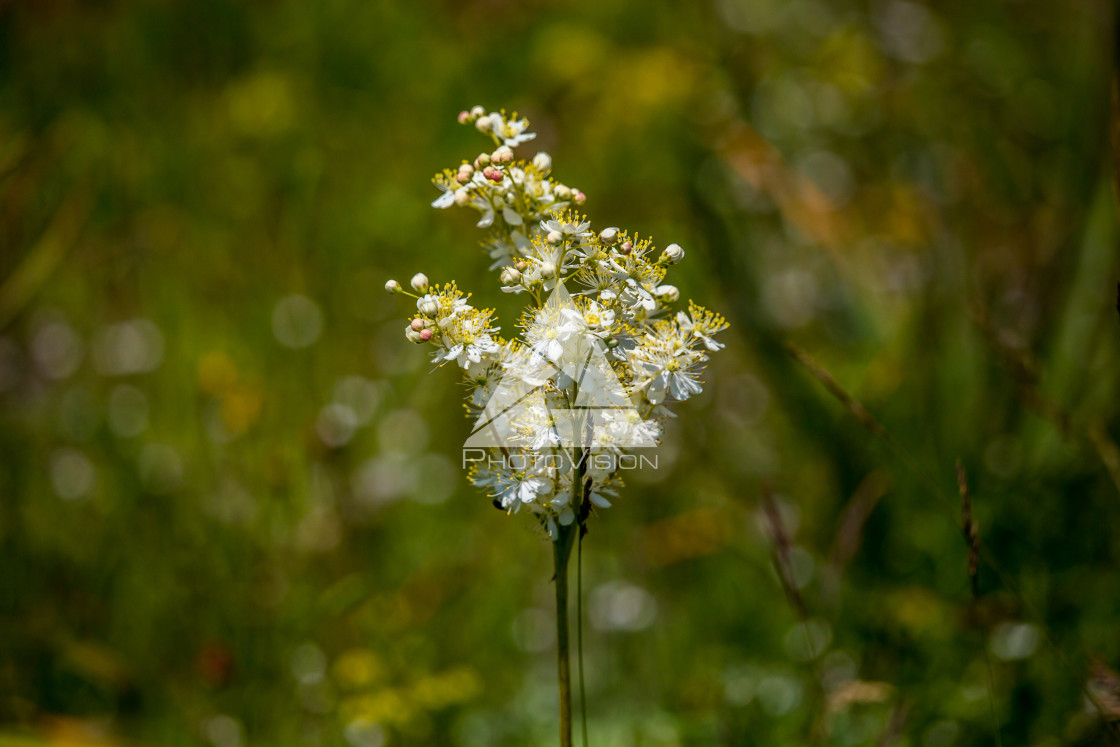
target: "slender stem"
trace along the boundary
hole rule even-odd
[[[557,627],[558,668],[560,731],[560,747],[572,747],[571,683],[568,608],[568,567],[574,538],[579,526],[573,522],[571,525],[558,527],[558,536],[553,542],[555,573]]]
[[[583,528],[582,521],[578,523],[577,568],[577,651],[579,678],[580,711],[581,721],[582,743],[583,747],[587,747],[588,743],[586,694],[584,670],[583,641],[583,605],[582,582],[582,556]]]

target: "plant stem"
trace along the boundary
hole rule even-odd
[[[582,557],[583,525],[580,521],[578,530],[577,569],[577,641],[579,680],[580,710],[582,739],[582,747],[588,747],[586,690],[585,685],[583,647],[583,604],[582,581]]]
[[[574,522],[570,526],[558,526],[558,536],[553,542],[555,574],[557,631],[560,738],[560,747],[572,747],[572,721],[570,655],[568,609],[568,567],[574,539],[579,529],[578,524]]]

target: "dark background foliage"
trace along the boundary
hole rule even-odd
[[[499,293],[469,215],[431,210],[430,174],[476,154],[486,143],[454,116],[475,103],[527,114],[560,179],[587,192],[590,216],[688,249],[675,277],[683,295],[726,313],[732,325],[703,395],[681,406],[658,458],[592,526],[584,556],[589,723],[593,745],[1007,745],[1116,744],[1108,719],[1120,717],[1120,540],[1116,196],[1108,141],[1112,7],[1103,1],[707,0],[686,3],[508,2],[52,1],[0,5],[0,744],[524,745],[553,743],[556,720],[549,547],[466,485],[457,457],[467,428],[453,371],[435,372],[401,334],[408,305],[380,290],[386,277],[455,280],[511,323],[515,302]],[[973,596],[954,464],[967,475],[981,558]]]

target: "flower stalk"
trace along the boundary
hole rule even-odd
[[[555,578],[558,666],[559,706],[559,730],[561,747],[572,747],[572,714],[571,689],[570,644],[568,610],[568,568],[574,542],[579,528],[576,524],[559,527],[556,539],[552,541],[554,558]]]
[[[552,543],[555,574],[561,747],[572,745],[572,717],[568,569],[575,541],[580,541],[577,570],[581,577],[582,538],[592,513],[611,507],[634,450],[657,446],[672,405],[700,393],[708,356],[724,346],[712,338],[728,326],[723,317],[689,301],[687,311],[672,309],[682,295],[677,287],[664,282],[671,268],[685,258],[684,248],[674,243],[659,252],[651,240],[612,225],[595,232],[589,219],[575,209],[586,202],[584,193],[553,178],[551,157],[541,152],[529,159],[516,157],[514,148],[536,138],[524,117],[473,107],[458,118],[492,140],[496,149],[437,174],[433,181],[442,194],[432,202],[433,208],[464,208],[478,212],[477,227],[488,231],[483,242],[503,293],[524,294],[525,309],[516,323],[520,335],[503,336],[492,309],[478,308],[454,282],[432,283],[424,272],[413,275],[408,290],[394,279],[386,282],[386,291],[415,299],[416,310],[404,330],[405,339],[429,349],[433,364],[458,366],[469,389],[467,411],[475,423],[464,445],[464,463],[471,461],[468,478],[502,512],[527,514]],[[582,581],[576,582],[582,739],[587,744],[586,705],[582,656]]]

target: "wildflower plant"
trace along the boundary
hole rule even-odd
[[[579,209],[587,199],[581,191],[553,179],[551,157],[543,151],[524,161],[513,150],[536,137],[525,118],[475,107],[458,118],[492,140],[493,149],[433,177],[442,194],[431,204],[437,208],[464,207],[478,212],[477,227],[487,230],[483,242],[504,293],[523,295],[527,303],[517,323],[518,336],[502,337],[492,309],[477,308],[453,281],[433,285],[422,272],[411,278],[411,292],[392,279],[385,289],[416,298],[416,311],[403,332],[408,340],[429,347],[433,364],[458,368],[468,389],[467,410],[475,425],[464,446],[464,463],[470,462],[469,480],[507,514],[526,514],[553,545],[556,585],[562,746],[571,744],[570,680],[567,611],[567,569],[575,541],[585,536],[589,519],[616,499],[630,455],[659,443],[671,405],[699,394],[709,354],[724,347],[714,337],[728,326],[724,318],[693,303],[675,311],[681,293],[664,279],[686,253],[675,243],[658,252],[651,240],[613,226],[596,231]]]

